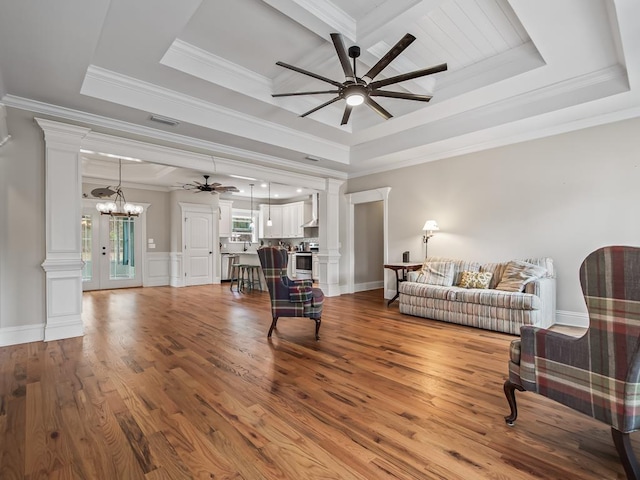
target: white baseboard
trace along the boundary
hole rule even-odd
[[[0,347],[40,341],[44,341],[44,335],[45,323],[40,324],[0,328]]]
[[[360,283],[354,284],[354,292],[366,291],[371,290],[382,288],[384,286],[384,282],[385,281],[381,280],[379,281]]]
[[[560,310],[556,310],[556,324],[579,327],[588,328],[589,324],[589,319],[588,314],[579,312],[568,311]]]

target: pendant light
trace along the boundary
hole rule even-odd
[[[268,188],[268,215],[267,226],[271,227],[273,224],[270,215],[270,183],[269,181]]]
[[[119,182],[114,193],[113,190],[107,189],[107,196],[115,193],[116,196],[113,201],[97,203],[96,208],[101,214],[106,215],[124,217],[134,217],[138,216],[143,212],[143,208],[141,205],[137,205],[127,202],[121,188],[122,166],[122,160],[119,158]]]

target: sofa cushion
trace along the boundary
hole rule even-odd
[[[455,292],[453,289],[456,287],[439,286],[408,281],[400,283],[399,288],[400,293],[406,294],[406,295],[444,300],[455,300]]]
[[[457,285],[460,283],[461,277],[462,272],[467,271],[480,271],[480,264],[476,262],[468,261],[464,260],[454,259],[443,257],[427,257],[424,263],[431,262],[449,262],[453,263],[454,267],[454,278],[453,285]]]
[[[415,281],[420,283],[443,286],[451,286],[453,283],[455,272],[453,262],[425,262]]]
[[[480,272],[484,272],[491,273],[492,277],[488,288],[493,289],[499,284],[502,278],[504,272],[509,262],[501,262],[499,263],[488,263],[480,265]]]
[[[461,275],[461,279],[458,286],[465,288],[474,288],[485,289],[489,286],[492,276],[492,272],[474,272],[464,271]]]
[[[511,292],[521,292],[524,288],[526,284],[538,278],[540,278],[547,273],[547,270],[543,267],[532,264],[527,262],[514,260],[509,262],[496,289]]]
[[[451,287],[451,294],[449,298],[458,302],[483,305],[510,309],[515,310],[537,310],[541,308],[541,301],[539,297],[531,294],[516,292],[510,292],[491,289],[468,289],[457,287]]]

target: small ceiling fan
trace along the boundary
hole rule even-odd
[[[193,183],[188,183],[183,185],[182,188],[189,190],[194,190],[194,193],[203,192],[210,192],[211,194],[231,192],[238,192],[239,190],[234,186],[223,186],[221,183],[215,182],[211,184],[208,183],[209,175],[203,175],[205,182],[204,184],[195,180]]]
[[[337,88],[330,90],[272,94],[273,97],[325,94],[338,94],[334,98],[300,115],[304,117],[316,111],[342,99],[346,99],[346,104],[341,125],[347,124],[353,107],[365,103],[372,109],[384,118],[388,119],[393,116],[371,97],[375,96],[428,102],[433,96],[393,91],[381,90],[379,88],[416,78],[448,70],[446,63],[376,81],[373,79],[379,74],[417,38],[408,33],[377,62],[363,77],[358,77],[356,70],[356,60],[360,55],[360,46],[350,46],[347,52],[341,33],[332,33],[331,37],[346,78],[344,82],[339,82],[298,67],[278,61],[277,65],[328,83]],[[353,59],[353,67],[348,59]]]

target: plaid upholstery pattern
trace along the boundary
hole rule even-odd
[[[286,273],[288,260],[288,255],[286,250],[276,247],[264,247],[257,250],[258,254],[270,296],[272,313],[273,318],[284,317],[305,317],[319,320],[321,316],[324,296],[321,290],[317,288],[312,288],[312,280],[293,280],[288,278]]]
[[[580,270],[580,280],[589,315],[590,325],[586,334],[579,338],[570,337],[556,332],[528,326],[521,329],[520,359],[513,355],[513,344],[508,376],[512,382],[522,385],[525,389],[539,393],[606,423],[623,433],[640,429],[640,248],[617,246],[599,248],[584,260]]]

